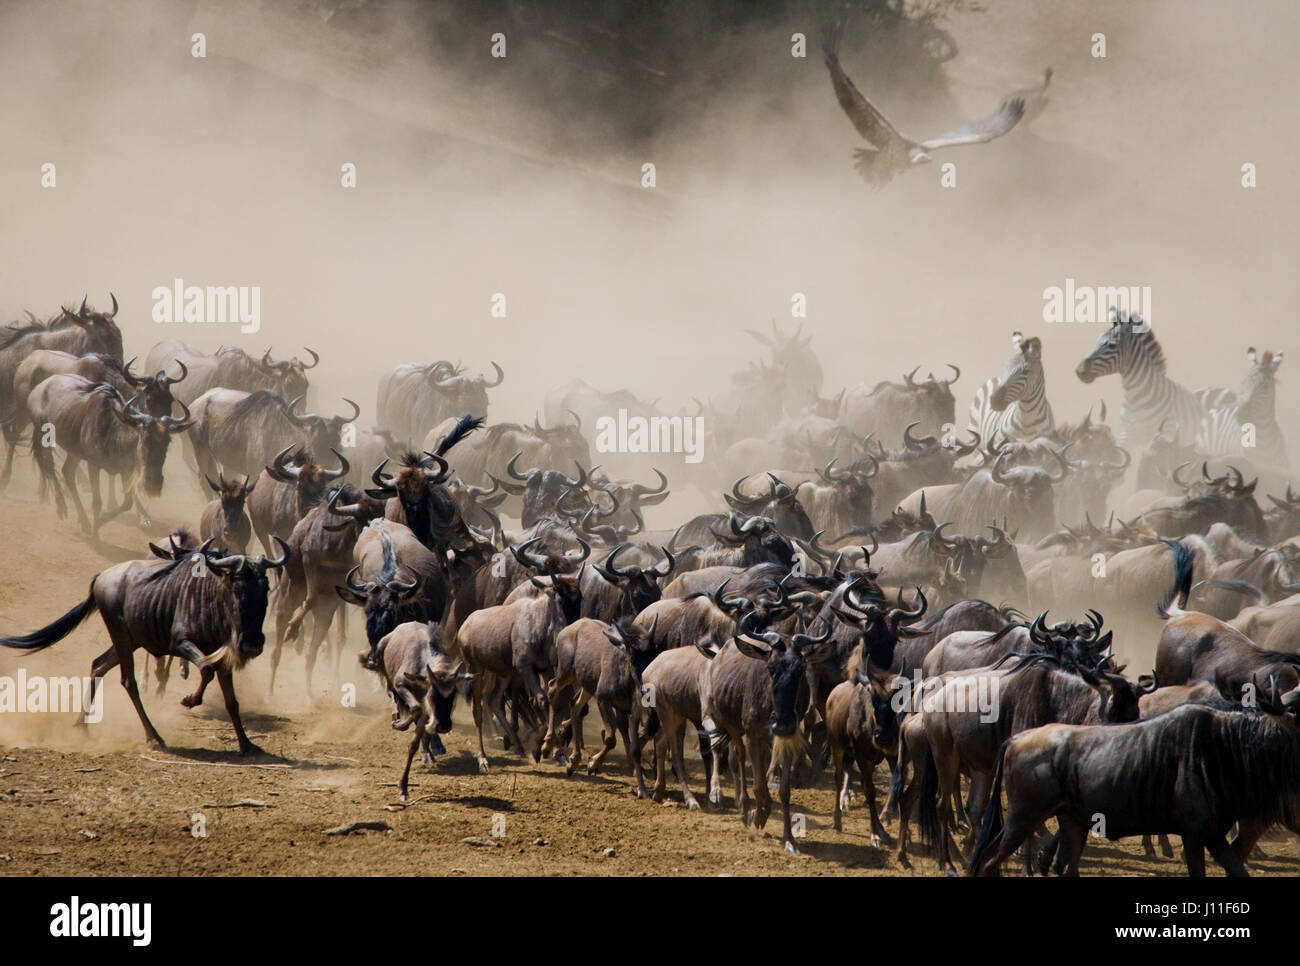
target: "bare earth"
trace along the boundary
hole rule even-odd
[[[303,693],[303,658],[287,651],[273,700],[266,695],[269,650],[236,678],[246,727],[267,756],[252,762],[240,758],[215,686],[201,709],[183,710],[178,700],[191,685],[173,672],[166,694],[156,697],[150,669],[144,704],[170,746],[152,750],[116,677],[105,680],[106,712],[101,723],[78,729],[75,714],[0,714],[0,874],[9,875],[712,875],[935,875],[936,867],[923,846],[914,846],[912,870],[900,867],[893,848],[872,848],[866,810],[859,798],[840,835],[831,830],[832,793],[827,786],[794,790],[794,808],[806,816],[807,833],[794,857],[781,851],[779,808],[763,831],[744,828],[735,812],[687,812],[676,799],[661,805],[636,799],[622,748],[609,756],[604,774],[567,779],[555,763],[532,764],[489,744],[493,773],[479,776],[474,762],[472,725],[463,707],[435,769],[414,768],[410,807],[396,807],[396,783],[408,736],[391,731],[387,701],[355,661],[364,639],[354,612],[340,665],[342,682],[355,684],[356,707],[345,707],[328,661],[318,672],[318,694],[310,704]],[[0,502],[0,545],[7,561],[23,556],[24,567],[6,566],[0,608],[0,632],[24,632],[44,624],[84,597],[91,577],[109,562],[48,507],[30,499],[33,489],[21,463],[6,500]],[[0,654],[0,674],[84,675],[108,639],[96,616],[62,643],[38,655]],[[1089,845],[1082,868],[1085,875],[1184,875],[1182,860],[1144,860],[1137,840]],[[192,514],[190,482],[177,465],[166,497],[153,509],[158,528]],[[1257,874],[1298,874],[1300,853],[1295,840],[1279,837],[1264,842],[1269,859],[1252,863]],[[131,522],[112,524],[104,530],[105,554],[141,555],[146,537]],[[325,836],[324,831],[353,821],[386,821],[392,832],[361,831],[347,836]],[[592,711],[587,720],[587,748],[599,739],[599,717]],[[697,758],[689,760],[694,790],[702,793],[703,771]],[[207,825],[205,838],[190,833],[200,814]],[[877,776],[884,804],[884,769]]]

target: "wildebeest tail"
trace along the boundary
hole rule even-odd
[[[886,816],[900,804],[904,783],[904,777],[906,769],[907,757],[906,745],[904,732],[900,729],[899,734],[897,762],[891,777],[890,792],[885,808]]]
[[[656,708],[651,706],[645,720],[645,724],[640,736],[640,741],[644,743],[651,740],[658,734],[661,724]]]
[[[452,448],[485,423],[485,417],[475,417],[469,413],[465,413],[458,420],[454,427],[442,440],[435,451],[437,456],[442,457]]]
[[[1009,742],[1003,742],[997,757],[988,801],[986,805],[979,835],[972,854],[968,875],[976,875],[985,860],[992,841],[1003,830],[1003,813],[1001,797],[1005,755]]]
[[[939,842],[944,831],[940,817],[941,804],[938,800],[939,786],[937,766],[928,744],[922,753],[922,758],[914,764],[921,777],[920,800],[918,810],[918,820],[923,842],[932,845]]]
[[[0,638],[0,646],[31,651],[41,650],[59,642],[78,626],[97,609],[94,593],[94,581],[92,580],[89,592],[85,600],[45,627],[25,635]]]
[[[1159,616],[1163,619],[1182,616],[1191,591],[1195,558],[1193,552],[1180,541],[1166,539],[1162,541],[1174,551],[1174,582],[1170,591],[1164,599],[1158,603],[1156,609]],[[1179,605],[1175,607],[1171,606],[1175,598],[1179,598]]]

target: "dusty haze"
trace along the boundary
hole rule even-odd
[[[993,145],[945,155],[958,164],[958,187],[940,189],[937,163],[871,193],[849,164],[858,137],[836,105],[816,43],[821,24],[812,13],[718,39],[718,55],[746,63],[745,82],[694,92],[639,138],[623,137],[607,112],[554,100],[567,68],[562,46],[514,30],[504,61],[488,56],[492,16],[473,23],[397,4],[360,35],[313,3],[143,3],[0,6],[0,98],[6,118],[0,313],[48,312],[88,291],[94,304],[117,292],[129,357],[164,337],[288,353],[307,343],[322,352],[322,405],[346,392],[373,413],[373,379],[396,362],[459,358],[475,371],[499,360],[508,376],[494,396],[492,419],[531,418],[547,389],[574,376],[684,406],[760,350],[740,329],[790,319],[790,293],[803,291],[828,390],[955,361],[966,371],[957,389],[960,422],[977,381],[999,372],[1013,328],[1044,337],[1050,396],[1060,418],[1076,418],[1103,394],[1118,406],[1115,380],[1084,388],[1071,372],[1099,330],[1042,323],[1042,289],[1072,276],[1085,284],[1151,284],[1154,322],[1175,378],[1191,385],[1239,383],[1247,345],[1291,350],[1296,286],[1291,244],[1298,199],[1287,167],[1298,153],[1291,109],[1296,8],[1288,3],[1088,3],[1086,8],[1003,1],[947,21],[960,52],[921,95],[864,58],[852,24],[841,54],[848,73],[908,132],[925,136],[986,111],[1054,66],[1051,103],[1038,121]],[[260,333],[149,322],[150,290],[179,276],[196,285],[261,285],[263,322]],[[790,32],[809,35],[809,57],[790,57]],[[1300,402],[1283,368],[1279,412]],[[491,293],[507,294],[508,319],[489,318]],[[358,188],[340,188],[340,164],[358,164]],[[642,162],[657,164],[658,188],[638,187]],[[1257,164],[1259,188],[1240,187],[1240,165]],[[189,56],[191,33],[207,35],[207,59]],[[1089,56],[1092,33],[1107,34],[1107,59]],[[42,163],[57,164],[58,187],[40,188]],[[646,88],[646,98],[671,96],[672,78]]]

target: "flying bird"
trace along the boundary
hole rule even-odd
[[[866,181],[874,187],[881,188],[895,176],[914,166],[932,161],[930,152],[951,147],[988,142],[1009,132],[1018,123],[1025,111],[1025,98],[1015,95],[1009,97],[994,113],[931,139],[916,141],[901,133],[856,87],[842,69],[835,50],[834,34],[823,43],[826,62],[839,103],[859,133],[872,146],[854,149],[855,167]]]

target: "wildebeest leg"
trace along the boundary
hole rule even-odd
[[[962,844],[963,853],[969,855],[974,846],[980,825],[980,820],[987,802],[991,775],[980,773],[971,777],[966,799],[966,813],[968,820],[969,830]]]
[[[399,800],[405,802],[408,798],[409,775],[416,752],[421,744],[425,734],[425,722],[423,718],[417,720],[414,734],[408,748],[408,752],[404,770],[399,780]]]
[[[688,783],[684,757],[684,745],[687,721],[683,720],[669,731],[670,752],[672,760],[672,767],[681,787],[683,795],[683,800],[690,811],[700,811],[700,805],[690,790]],[[669,725],[664,724],[666,730]]]
[[[83,713],[77,720],[78,727],[85,727],[88,723],[86,719],[93,716],[92,712],[102,715],[102,707],[98,706],[103,699],[103,677],[119,663],[118,647],[114,645],[96,657],[92,663],[88,682],[82,705]]]
[[[121,674],[122,685],[127,691],[145,731],[147,741],[159,747],[165,747],[165,743],[150,721],[143,707],[135,677],[134,660],[135,644],[123,627],[109,626],[109,632],[117,651]]]
[[[842,832],[842,812],[848,807],[847,796],[847,790],[851,777],[845,763],[846,759],[845,753],[839,741],[833,739],[828,736],[833,765],[835,798],[833,810],[833,827],[835,831]]]
[[[749,796],[747,785],[745,751],[742,735],[729,735],[732,745],[730,752],[730,767],[734,786],[733,805],[740,812],[743,824],[748,826],[752,818],[752,803]],[[719,771],[715,762],[715,775]]]
[[[628,714],[618,710],[616,715],[618,728],[623,740],[624,746],[627,753],[637,787],[636,796],[643,799],[649,796],[645,785],[640,738],[636,722],[631,722]],[[634,696],[633,701],[640,700]]]
[[[1070,877],[1078,877],[1080,856],[1086,844],[1088,827],[1067,815],[1062,814],[1057,816],[1059,829],[1057,834],[1059,853],[1056,869],[1058,875]],[[1026,875],[1032,874],[1031,863],[1026,859]]]
[[[1243,862],[1229,846],[1222,835],[1218,835],[1206,842],[1207,847],[1214,858],[1225,870],[1229,876],[1238,877],[1248,877],[1249,873]]]
[[[204,694],[215,673],[214,668],[208,664],[200,668],[200,679],[196,689],[193,693],[182,698],[180,703],[186,707],[196,707],[202,703]]]
[[[871,843],[873,847],[880,847],[881,843],[889,843],[889,837],[880,819],[878,804],[874,782],[874,774],[876,763],[865,749],[859,749],[856,758],[865,797],[869,808],[872,832]]]
[[[472,684],[472,712],[475,723],[479,743],[478,764],[480,773],[484,774],[488,773],[489,765],[484,746],[483,731],[485,712],[484,690],[488,685],[489,672],[481,671],[475,675]]]
[[[935,749],[931,748],[939,780],[938,784],[937,801],[939,812],[938,854],[940,870],[948,875],[956,875],[957,871],[951,859],[951,849],[957,845],[952,841],[955,822],[952,811],[948,806],[953,791],[960,781],[960,775],[955,757],[950,754],[935,754]]]
[[[794,762],[785,759],[779,766],[779,796],[783,812],[783,848],[788,852],[793,853],[797,851],[793,842],[792,825],[792,819],[790,809],[790,796],[791,776]]]
[[[570,732],[573,752],[566,769],[566,775],[571,776],[579,767],[583,753],[582,712],[592,696],[590,692],[580,688],[572,701],[568,724]]]
[[[1158,837],[1159,838],[1160,848],[1162,855],[1167,858],[1174,858],[1174,851],[1168,835],[1164,833],[1160,833]]]
[[[341,682],[341,657],[345,646],[346,636],[346,623],[348,608],[342,607],[337,610],[335,626],[336,637],[334,651],[334,676],[336,683]]]
[[[504,738],[506,748],[513,751],[522,756],[527,754],[517,731],[507,717],[505,706],[505,702],[507,690],[505,682],[498,678],[496,685],[491,693],[489,705],[495,718],[501,725],[505,733]]]
[[[769,777],[772,761],[771,733],[765,729],[759,732],[745,736],[744,746],[749,757],[753,776],[755,806],[754,813],[754,826],[760,829],[764,827],[772,807],[772,800],[769,785]]]
[[[331,622],[336,609],[333,602],[323,596],[315,602],[312,608],[313,620],[312,638],[308,646],[306,654],[306,682],[308,697],[312,695],[312,676],[321,645],[326,640]]]
[[[725,749],[718,751],[714,751],[712,741],[703,726],[697,728],[697,736],[700,754],[705,770],[706,783],[710,802],[715,805],[721,805],[720,775],[721,769],[718,763],[727,761],[727,754]]]
[[[557,748],[558,737],[560,733],[562,720],[561,711],[558,701],[559,692],[567,687],[573,677],[569,676],[562,677],[558,676],[547,685],[547,693],[549,709],[547,729],[542,742],[542,753],[545,757],[556,751],[557,760],[563,756],[564,748]],[[572,731],[572,726],[567,730]]]
[[[82,529],[88,533],[94,534],[95,530],[86,512],[77,489],[76,480],[76,471],[80,461],[79,457],[69,454],[63,466],[61,474],[74,503]],[[66,513],[66,509],[60,513],[61,517]]]
[[[154,663],[154,674],[156,683],[155,696],[161,697],[164,694],[170,674],[170,664],[171,660],[170,656],[155,656]]]
[[[662,802],[666,793],[667,756],[670,752],[671,743],[664,722],[662,713],[660,716],[660,731],[653,736],[656,779],[654,789],[651,795],[651,799],[656,802]]]
[[[216,667],[216,675],[223,694],[227,712],[231,719],[239,744],[239,751],[242,756],[262,752],[259,748],[249,740],[245,732],[239,712],[239,708],[234,689],[232,672],[228,664],[222,663]],[[204,672],[209,669],[205,665]]]
[[[1239,859],[1244,862],[1254,858],[1253,850],[1258,851],[1257,843],[1265,828],[1264,824],[1255,819],[1240,819],[1237,824],[1237,832],[1231,844]]]
[[[603,762],[611,750],[617,746],[617,734],[615,713],[611,703],[606,699],[597,698],[597,705],[602,721],[602,747],[591,759],[588,764],[588,774],[597,774]]]
[[[1181,836],[1184,849],[1184,855],[1189,877],[1205,877],[1205,867],[1204,843],[1198,838],[1185,834]]]

